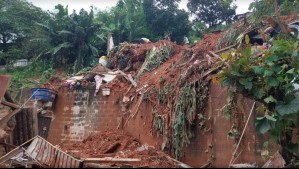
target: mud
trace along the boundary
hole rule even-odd
[[[170,160],[168,155],[161,151],[155,149],[146,145],[142,145],[139,140],[129,135],[125,131],[119,130],[109,130],[103,131],[95,135],[90,136],[80,143],[76,143],[72,145],[66,146],[62,146],[62,149],[66,152],[78,158],[102,158],[106,157],[123,158],[134,158],[141,159],[141,162],[134,164],[134,167],[141,167],[168,168],[174,168],[179,166],[171,160]],[[115,166],[113,167],[122,166],[125,164],[119,164],[115,163],[113,164],[109,163],[105,164],[101,163],[102,165]],[[110,152],[106,151],[110,149]]]

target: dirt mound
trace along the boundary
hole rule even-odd
[[[162,45],[173,46],[174,48],[174,53],[180,52],[181,48],[182,47],[170,41],[164,40],[162,40],[155,43],[141,44],[134,44],[124,43],[116,47],[109,53],[108,58],[109,58],[108,63],[108,68],[113,69],[117,69],[127,71],[137,71],[145,60],[147,53],[154,47],[158,47]]]
[[[192,49],[194,53],[194,54],[204,56],[207,52],[216,50],[217,40],[218,42],[219,38],[223,35],[223,32],[218,31],[220,32],[218,32],[212,32],[214,33],[204,35],[203,39],[194,46],[193,45]]]
[[[47,82],[44,84],[40,85],[41,88],[46,88],[56,91],[58,91],[59,88],[64,85],[65,81],[58,77],[54,77],[52,78]]]
[[[80,143],[72,144],[74,145],[65,146],[61,149],[78,158],[102,158],[106,157],[123,158],[137,158],[142,160],[134,165],[136,167],[148,166],[153,167],[166,168],[170,167],[173,168],[178,166],[173,161],[169,159],[169,156],[164,153],[146,145],[142,145],[137,139],[132,137],[128,135],[123,131],[110,130],[106,130],[99,133],[95,135],[90,136]],[[106,165],[121,166],[121,164],[113,164],[109,163],[111,164]]]

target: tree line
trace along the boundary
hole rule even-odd
[[[233,20],[237,6],[235,5],[233,0],[188,0],[188,11],[179,9],[179,4],[181,0],[119,0],[115,6],[107,10],[99,10],[91,5],[90,10],[69,11],[67,6],[57,4],[54,11],[45,11],[24,0],[2,0],[0,3],[0,63],[6,64],[18,59],[28,59],[33,61],[42,60],[55,67],[59,67],[64,66],[68,71],[76,72],[85,67],[93,65],[98,61],[98,57],[106,54],[106,37],[108,33],[112,34],[116,45],[122,42],[136,43],[139,38],[146,37],[154,41],[164,39],[166,35],[170,35],[172,42],[181,43],[185,35],[193,40],[200,39],[203,33],[209,30],[226,25],[230,24]],[[271,13],[271,10],[267,11],[264,9],[271,0],[257,0],[250,6],[257,13]],[[290,12],[298,7],[298,0],[278,0],[279,5]],[[193,17],[192,21],[188,18]]]

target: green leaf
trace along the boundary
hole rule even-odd
[[[271,87],[275,87],[279,86],[280,82],[277,78],[274,78],[272,77],[268,79],[267,82]]]
[[[278,56],[276,55],[271,55],[265,59],[266,63],[274,62],[278,60]]]
[[[52,55],[54,55],[59,51],[64,48],[67,48],[72,47],[72,44],[68,42],[64,42],[66,43],[63,43],[59,45],[51,50]]]
[[[278,120],[272,117],[273,116],[266,115],[265,114],[265,118],[271,121],[276,122]]]
[[[251,53],[251,47],[247,47],[245,50],[245,56],[249,56]]]
[[[295,69],[293,69],[295,68],[291,69],[285,73],[292,74],[293,74]]]
[[[293,51],[292,56],[297,59],[298,57],[298,50],[294,50],[296,51]]]
[[[294,48],[298,48],[299,43],[298,40],[295,44],[294,42]]]
[[[299,109],[299,98],[297,97],[289,103],[286,104],[282,103],[277,103],[276,110],[281,116],[292,114],[294,114],[298,113]]]
[[[256,124],[256,127],[257,131],[263,134],[264,134],[273,128],[270,122],[264,117],[260,120],[257,119],[255,126]]]
[[[264,72],[264,68],[263,68],[259,66],[253,66],[252,68],[254,72],[254,73],[259,74],[263,74]]]
[[[231,74],[237,76],[241,77],[242,75],[237,71],[231,71]]]
[[[221,84],[225,87],[225,86],[229,86],[231,81],[229,78],[225,78],[222,82]]]
[[[281,81],[279,82],[284,82],[284,78],[283,77],[278,77],[277,80]]]
[[[253,93],[254,97],[255,97],[259,99],[263,98],[266,94],[266,93],[263,89],[255,87],[253,89]]]
[[[244,78],[240,78],[242,79],[239,79],[240,84],[241,84],[245,86],[248,82],[248,80]]]
[[[239,60],[239,63],[242,65],[246,65],[248,62],[246,58],[243,58]]]
[[[251,90],[253,86],[253,83],[251,82],[249,82],[245,85],[245,89]]]
[[[248,35],[246,33],[245,38],[245,43],[248,45],[250,43],[250,39]]]
[[[272,95],[267,98],[263,100],[268,104],[271,103],[276,103],[277,101]]]
[[[73,35],[75,34],[71,32],[66,30],[61,30],[63,31],[58,31],[58,34],[60,35],[64,34]]]
[[[225,60],[227,60],[228,56],[227,53],[223,53],[219,56]]]
[[[274,72],[271,70],[266,70],[264,73],[264,77],[268,77],[273,75]]]
[[[260,120],[262,120],[266,118],[264,117],[258,117],[255,119]]]
[[[253,82],[248,81],[248,79],[241,78],[239,81],[240,83],[241,84],[245,86],[245,89],[249,89],[248,90],[252,89],[253,84],[251,83]]]

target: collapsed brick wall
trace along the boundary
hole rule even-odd
[[[153,118],[151,105],[143,102],[136,116],[132,118],[125,124],[127,119],[121,110],[120,102],[124,96],[120,93],[112,90],[110,96],[102,96],[102,91],[98,95],[94,97],[94,90],[87,89],[75,91],[68,91],[68,89],[61,89],[58,96],[55,107],[55,117],[51,124],[48,140],[55,145],[64,143],[65,144],[77,142],[81,141],[91,134],[108,129],[116,129],[120,123],[121,128],[128,132],[133,136],[139,139],[141,143],[146,144],[160,148],[163,142],[163,138],[155,133],[152,129],[152,122]],[[182,152],[183,156],[180,160],[194,167],[200,167],[205,164],[210,160],[213,159],[212,167],[228,167],[231,158],[236,145],[236,140],[228,138],[228,133],[232,126],[232,122],[224,118],[220,110],[226,103],[227,91],[218,85],[211,85],[208,106],[205,113],[208,132],[197,129],[195,136],[187,147]],[[251,119],[239,149],[242,153],[234,163],[255,162],[260,166],[264,163],[260,155],[264,141],[264,136],[260,135],[255,132],[254,122],[254,118]],[[252,100],[241,98],[243,109],[240,113],[244,118],[241,123],[243,124],[242,128],[244,127],[253,103]],[[271,153],[273,154],[276,149],[274,146]]]
[[[95,89],[85,89],[73,91],[64,88],[59,90],[55,106],[54,112],[54,117],[51,124],[48,140],[55,145],[64,143],[65,144],[83,141],[87,137],[92,134],[96,133],[101,130],[112,128],[116,128],[120,121],[121,114],[119,106],[116,103],[115,98],[120,98],[119,93],[113,93],[108,97],[102,96],[101,90],[95,97],[94,95]]]
[[[206,164],[212,159],[212,165],[214,167],[228,167],[234,151],[237,144],[236,140],[229,138],[228,133],[231,129],[233,124],[231,120],[225,118],[221,112],[221,109],[226,105],[227,91],[218,84],[215,85],[211,84],[208,106],[205,113],[206,119],[207,129],[206,133],[197,127],[195,133],[196,133],[194,138],[190,140],[190,144],[183,150],[181,161],[193,167],[200,167]],[[141,142],[149,144],[158,148],[162,148],[162,137],[153,132],[151,124],[153,119],[152,112],[151,114],[152,109],[150,106],[143,103],[136,117],[130,120],[124,127],[124,129],[134,136],[140,139]],[[261,152],[263,148],[263,144],[268,138],[256,132],[254,123],[255,111],[253,114],[248,125],[239,149],[238,153],[241,152],[240,156],[237,159],[234,164],[247,162],[252,163],[256,162],[261,167],[265,162],[261,157]],[[243,116],[242,124],[241,128],[243,129],[252,107],[254,101],[240,96],[240,100],[243,110],[238,113],[238,116]],[[277,146],[270,147],[270,154],[274,154],[277,150]],[[241,134],[242,130],[238,132]]]

